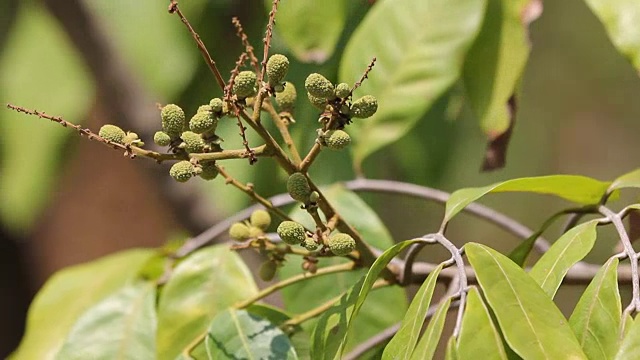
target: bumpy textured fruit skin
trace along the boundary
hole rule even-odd
[[[304,227],[302,225],[292,221],[284,221],[277,227],[277,232],[281,239],[286,243],[290,245],[297,245],[301,243],[306,239],[306,235]]]
[[[328,244],[329,248],[334,255],[340,256],[344,256],[349,254],[355,249],[356,245],[355,241],[350,235],[342,233],[338,233],[331,236],[328,240]]]
[[[294,173],[288,178],[287,185],[287,189],[291,197],[296,200],[302,202],[307,202],[311,193],[311,189],[307,179],[302,173]]]
[[[308,92],[307,91],[307,96],[311,104],[315,107],[321,110],[324,110],[327,104],[327,103],[326,99],[317,97]]]
[[[307,237],[303,243],[302,245],[309,251],[316,251],[319,246],[318,244],[313,238]]]
[[[201,171],[199,175],[201,179],[208,180],[212,180],[216,178],[218,176],[219,172],[214,161],[210,161],[212,162],[205,162],[200,164],[201,168]]]
[[[349,96],[351,90],[349,85],[346,83],[339,83],[335,88],[335,96],[339,98],[343,99]]]
[[[184,141],[185,145],[185,150],[190,153],[199,153],[204,151],[204,147],[205,145],[204,141],[200,135],[190,131],[187,131],[182,133],[180,137]]]
[[[198,111],[191,119],[189,122],[189,126],[190,130],[196,133],[200,134],[209,131],[215,131],[218,121],[214,114],[210,111]],[[209,105],[204,105],[206,106],[210,109]]]
[[[171,143],[171,139],[170,136],[162,131],[159,131],[154,134],[153,142],[160,146],[167,146]]]
[[[351,138],[348,133],[342,130],[329,130],[324,136],[324,140],[328,148],[332,150],[339,150],[343,149],[348,146],[351,142]]]
[[[176,181],[181,182],[185,182],[189,180],[194,174],[195,170],[193,166],[189,161],[184,160],[174,164],[171,168],[169,173],[171,177],[173,177]]]
[[[376,113],[378,106],[377,100],[374,96],[370,95],[366,95],[354,102],[351,107],[351,113],[352,117],[359,118],[366,118],[370,117]]]
[[[214,98],[210,100],[209,106],[210,106],[212,111],[216,113],[218,113],[222,112],[223,108],[223,103],[222,99],[218,98]]]
[[[241,241],[246,240],[250,238],[250,231],[249,227],[242,223],[237,222],[239,223],[234,223],[229,229],[229,236],[233,239],[239,241]]]
[[[275,86],[281,83],[285,77],[288,71],[289,67],[289,61],[287,57],[283,55],[279,54],[273,54],[268,60],[266,66],[266,71],[268,78],[268,82],[270,86]]]
[[[259,274],[260,278],[264,281],[271,281],[274,277],[277,271],[278,266],[275,262],[271,261],[267,261],[262,264],[261,265],[259,269]]]
[[[174,104],[169,104],[162,108],[161,114],[162,122],[162,127],[164,132],[172,137],[176,138],[180,135],[184,128],[186,124],[186,119],[184,111],[178,106]]]
[[[291,82],[286,82],[284,86],[284,90],[282,92],[276,93],[276,101],[281,110],[291,112],[294,110],[297,97],[297,92],[295,86]]]
[[[101,127],[98,135],[106,140],[116,143],[120,144],[124,144],[124,140],[126,135],[124,131],[117,126],[108,124]]]
[[[268,228],[271,223],[271,217],[268,211],[261,209],[260,209],[253,212],[250,217],[250,223],[254,226],[260,229],[265,230]]]
[[[317,98],[330,99],[334,97],[334,86],[330,81],[320,74],[316,73],[312,73],[306,78],[305,83],[305,87],[308,93],[312,95]]]
[[[252,71],[242,71],[235,77],[233,88],[233,92],[236,96],[240,98],[244,98],[249,97],[255,95],[256,91],[256,83],[257,79],[256,74]]]

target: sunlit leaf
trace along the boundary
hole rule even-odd
[[[621,343],[618,351],[615,357],[616,360],[621,360],[632,359],[636,357],[640,352],[640,321],[633,321],[629,328],[629,329]]]
[[[629,188],[640,188],[640,169],[635,169],[637,170],[632,171],[617,178],[612,182],[609,188],[609,191],[613,191],[618,189]]]
[[[459,358],[457,347],[457,341],[455,337],[451,336],[448,341],[446,350],[445,359],[446,360],[458,360]]]
[[[432,359],[442,334],[443,328],[452,298],[448,297],[440,303],[419,342],[411,355],[411,360]]]
[[[486,4],[486,0],[381,0],[376,3],[356,30],[347,45],[341,61],[339,76],[340,81],[352,84],[359,79],[373,57],[378,59],[369,78],[355,94],[355,98],[368,94],[374,95],[379,101],[379,110],[372,118],[354,121],[352,135],[356,140],[354,148],[355,162],[359,164],[371,153],[400,138],[409,131],[441,95],[457,81],[461,74],[464,57],[480,27]]]
[[[457,357],[461,360],[466,359],[477,359],[478,354],[483,354],[483,358],[488,360],[493,359],[499,359],[504,360],[508,359],[507,355],[503,346],[502,338],[492,319],[489,311],[481,297],[477,288],[472,287],[468,293],[466,306],[459,337]]]
[[[500,253],[483,245],[474,243],[467,243],[465,249],[468,259],[476,273],[477,278],[485,296],[495,315],[505,338],[510,347],[520,356],[527,359],[587,359],[575,336],[561,312],[548,296],[524,270]]]

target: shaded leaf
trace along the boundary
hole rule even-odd
[[[416,293],[402,321],[401,326],[384,350],[382,359],[409,359],[417,343],[428,311],[439,274],[442,269],[441,264],[432,271]]]
[[[508,359],[507,355],[503,346],[502,338],[491,317],[489,310],[484,303],[476,287],[471,287],[468,293],[466,306],[461,329],[459,336],[457,355],[458,359],[477,359],[478,354],[483,354],[483,359],[500,359],[504,360]]]
[[[291,317],[280,309],[264,304],[251,304],[246,310],[250,313],[258,316],[268,321],[277,326],[281,325]],[[301,326],[297,325],[291,331],[286,330],[290,340],[293,345],[299,359],[310,359],[309,353],[310,349],[310,336]]]
[[[614,258],[608,261],[598,272],[584,292],[577,304],[570,318],[569,323],[586,354],[592,359],[611,359],[615,356],[618,346],[621,312],[621,303],[617,280],[618,259]]]
[[[211,323],[206,340],[208,359],[298,359],[297,355],[288,337],[274,324],[254,314],[251,314],[245,310],[235,310],[229,309],[218,314]]]
[[[598,203],[606,191],[610,183],[596,180],[588,177],[572,175],[554,175],[550,176],[533,177],[514,179],[499,183],[483,187],[462,189],[454,192],[446,203],[445,215],[442,223],[446,223],[469,204],[477,200],[488,193],[509,192],[527,192],[554,195],[573,202],[581,204],[594,204]]]
[[[452,299],[448,297],[440,303],[434,315],[430,321],[424,333],[412,354],[411,359],[413,360],[432,359],[440,339],[446,318],[447,313]]]
[[[368,155],[405,135],[442,94],[455,83],[461,74],[463,58],[480,28],[486,0],[382,0],[377,2],[358,27],[349,41],[341,60],[339,75],[340,81],[352,84],[359,78],[373,57],[377,58],[376,66],[360,90],[356,91],[356,98],[365,94],[375,95],[379,102],[379,110],[372,118],[354,122],[355,130],[349,133],[355,138],[354,155],[356,164],[360,164]]]
[[[192,341],[205,332],[215,315],[237,302],[256,294],[257,288],[253,280],[251,273],[239,256],[226,245],[216,245],[199,250],[177,265],[170,279],[164,287],[159,299],[158,312],[157,353],[159,359],[175,359]]]
[[[61,359],[75,359],[82,360],[87,359],[104,360],[125,359],[150,359],[155,357],[155,336],[157,321],[155,307],[156,288],[154,283],[139,282],[123,288],[94,306],[82,315],[74,326],[57,357]]]
[[[474,243],[467,243],[465,249],[468,259],[476,273],[478,281],[485,295],[487,301],[495,314],[506,341],[517,354],[526,359],[587,359],[576,338],[563,315],[548,296],[524,270],[500,253],[483,245]]]
[[[640,71],[640,2],[633,0],[586,0],[586,2],[594,13],[604,25],[609,37],[617,49],[621,53],[629,60],[636,70]]]
[[[498,133],[493,133],[488,135],[489,139],[485,152],[483,164],[481,168],[482,171],[490,171],[502,168],[506,165],[506,155],[509,143],[515,124],[515,120],[517,112],[517,103],[515,95],[511,95],[507,104],[509,112],[509,123],[508,127],[504,132]]]
[[[43,359],[54,359],[64,343],[67,336],[78,319],[84,312],[110,294],[125,286],[128,282],[135,278],[140,268],[154,254],[153,250],[136,249],[114,254],[85,264],[66,268],[56,273],[49,279],[38,293],[30,306],[27,322],[27,329],[20,345],[11,359]]]
[[[597,235],[596,230],[597,220],[593,220],[574,227],[561,236],[536,263],[531,270],[529,274],[551,298],[553,298],[563,279],[570,268],[576,263],[584,258],[592,250]]]
[[[625,336],[621,343],[618,351],[615,357],[616,360],[623,360],[636,358],[640,351],[640,321],[636,321],[634,320],[629,327]]]

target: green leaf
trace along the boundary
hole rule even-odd
[[[485,295],[487,301],[495,314],[506,341],[517,354],[526,359],[587,359],[563,315],[548,296],[524,270],[500,253],[483,245],[474,243],[468,243],[465,248],[468,259],[476,273],[478,281]]]
[[[288,337],[274,324],[254,314],[251,314],[245,310],[235,310],[229,309],[218,314],[211,323],[206,340],[207,355],[209,359],[231,358],[236,359],[298,359],[297,355]]]
[[[621,324],[621,339],[622,339],[628,335],[629,331],[633,325],[635,320],[634,319],[631,315],[627,313]]]
[[[239,301],[256,294],[258,290],[253,280],[251,273],[239,256],[229,249],[228,245],[216,245],[197,251],[179,264],[174,270],[172,276],[165,286],[160,296],[158,306],[158,318],[157,351],[158,359],[174,359],[195,339],[205,332],[215,315]]]
[[[478,354],[483,354],[483,359],[499,359],[506,360],[508,357],[503,346],[502,338],[491,317],[489,310],[484,303],[476,287],[471,287],[468,293],[466,306],[463,318],[461,330],[459,336],[457,356],[459,360],[468,359],[477,359]]]
[[[586,2],[594,13],[604,25],[609,37],[617,49],[621,53],[629,60],[636,70],[640,70],[640,2],[633,0],[586,0]]]
[[[446,203],[445,215],[442,223],[446,223],[468,205],[489,193],[510,192],[527,192],[554,195],[573,202],[581,204],[595,204],[599,202],[602,197],[606,192],[610,182],[604,182],[583,176],[567,175],[554,175],[550,176],[533,177],[514,179],[499,183],[483,187],[462,189],[454,192]]]
[[[360,164],[368,155],[405,135],[427,111],[439,97],[457,81],[461,74],[464,57],[480,28],[487,0],[381,0],[376,3],[358,27],[349,41],[341,60],[339,76],[340,81],[352,84],[359,79],[373,57],[377,58],[376,65],[363,85],[356,93],[356,98],[365,94],[375,95],[379,103],[379,110],[372,118],[354,122],[351,134],[355,139],[354,154],[356,164]]]
[[[346,0],[319,1],[311,0],[296,0],[279,7],[275,29],[277,34],[281,37],[299,61],[306,62],[324,63],[333,53],[347,21],[348,4]],[[267,11],[271,11],[273,0],[265,0]]]
[[[614,180],[611,184],[609,188],[609,192],[620,189],[627,188],[640,188],[640,168],[633,171],[623,175]]]
[[[412,354],[411,359],[413,360],[432,359],[442,334],[445,320],[452,298],[448,297],[440,303],[436,311],[419,342]]]
[[[529,274],[552,299],[569,269],[576,263],[584,258],[592,250],[597,235],[596,230],[597,220],[593,220],[574,227],[561,236],[550,248],[536,263],[531,270]]]
[[[246,310],[250,313],[258,316],[268,321],[277,326],[281,325],[286,321],[290,319],[291,317],[280,309],[264,304],[251,304]],[[301,326],[297,325],[291,331],[287,331],[291,342],[293,345],[299,359],[310,359],[309,353],[310,349],[310,336]]]
[[[423,240],[407,240],[393,246],[378,257],[365,276],[359,281],[340,299],[338,303],[325,312],[320,318],[312,334],[312,341],[311,358],[316,359],[328,359],[341,358],[344,350],[349,332],[354,319],[359,312],[365,300],[378,276],[391,260],[410,245],[421,242]]]
[[[69,267],[58,272],[51,277],[37,294],[30,307],[28,315],[26,333],[19,347],[11,358],[15,360],[22,359],[54,359],[61,348],[68,334],[80,316],[88,309],[110,294],[125,286],[128,282],[135,278],[140,268],[154,252],[153,250],[136,249],[110,255],[86,264]]]
[[[640,321],[633,321],[629,328],[628,332],[625,336],[615,357],[616,360],[623,360],[636,358],[640,351]]]
[[[382,359],[409,359],[418,341],[430,304],[437,281],[438,276],[442,269],[442,265],[440,265],[432,271],[416,293],[402,322],[401,327],[385,348]]]
[[[155,355],[155,336],[157,321],[155,309],[156,287],[154,283],[140,281],[136,284],[129,285],[103,300],[83,314],[74,326],[60,352],[57,357],[61,359],[75,359],[82,360],[87,359],[104,360],[127,359],[152,359]]]
[[[457,347],[457,342],[455,337],[451,336],[448,341],[446,350],[445,359],[446,360],[458,360],[459,358]]]
[[[479,120],[483,130],[490,138],[494,138],[503,133],[508,129],[511,119],[507,105],[507,101],[514,92],[528,59],[530,48],[526,26],[523,22],[522,15],[530,0],[489,0],[481,31],[466,57],[464,67],[464,82],[469,102]]]
[[[592,359],[612,359],[618,349],[618,345],[621,313],[621,301],[618,286],[617,277],[618,259],[612,258],[600,269],[584,292],[577,304],[570,318],[569,323],[585,353]]]

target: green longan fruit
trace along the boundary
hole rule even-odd
[[[323,137],[326,144],[329,149],[334,150],[339,150],[343,149],[348,146],[351,142],[351,138],[348,133],[342,130],[330,130]]]
[[[312,73],[306,78],[305,83],[305,87],[308,92],[315,97],[325,99],[330,99],[335,96],[334,91],[334,86],[330,81],[320,74],[316,73]]]
[[[334,255],[340,256],[344,256],[350,253],[356,248],[356,244],[354,239],[350,235],[342,233],[338,233],[331,236],[328,240],[328,244],[329,248]]]
[[[201,169],[201,171],[199,175],[201,179],[208,180],[212,180],[216,178],[218,176],[219,172],[217,168],[216,167],[215,161],[209,161],[211,162],[206,162],[200,163]]]
[[[304,241],[302,245],[309,251],[314,251],[318,249],[319,245],[313,238],[309,237],[307,237]]]
[[[210,101],[209,106],[210,106],[212,111],[216,113],[221,113],[223,109],[223,103],[222,99],[218,98],[214,98]]]
[[[182,133],[180,137],[184,141],[185,145],[185,150],[190,153],[200,153],[204,151],[205,143],[201,136],[191,131],[187,131]]]
[[[339,83],[335,88],[335,96],[339,98],[343,99],[349,96],[351,90],[349,85],[346,83]]]
[[[266,73],[268,77],[268,81],[269,85],[274,86],[281,84],[287,73],[289,68],[289,61],[287,57],[283,55],[279,54],[273,54],[268,60],[266,66]]]
[[[239,98],[244,98],[252,96],[256,94],[256,84],[257,78],[256,74],[252,71],[241,71],[236,77],[234,81],[233,89],[233,93]]]
[[[291,197],[296,200],[302,202],[307,202],[311,193],[311,189],[307,179],[302,173],[294,173],[288,178],[287,185],[287,189]]]
[[[116,143],[120,144],[124,144],[125,137],[126,135],[124,131],[120,127],[113,125],[108,124],[101,127],[98,135],[106,140]]]
[[[378,106],[377,100],[374,96],[370,95],[366,95],[354,102],[351,107],[351,113],[352,117],[359,118],[367,118],[372,116],[376,113]]]
[[[162,131],[159,131],[154,134],[153,142],[160,146],[166,146],[170,145],[171,141],[171,139],[169,135]]]
[[[188,161],[184,160],[176,163],[172,166],[169,172],[171,177],[173,177],[176,181],[181,182],[185,182],[189,180],[193,176],[195,172],[194,166]]]
[[[198,111],[191,119],[189,122],[189,126],[190,130],[197,134],[201,134],[205,132],[211,131],[215,131],[218,121],[217,117],[213,113],[209,111]]]
[[[295,86],[291,82],[286,82],[284,86],[284,90],[281,92],[275,94],[276,102],[281,110],[284,111],[293,112],[295,105],[297,97],[297,92]]]
[[[297,245],[303,242],[306,238],[306,233],[304,228],[302,225],[292,221],[284,221],[277,227],[277,232],[281,239],[286,243],[290,245]]]
[[[259,269],[259,274],[260,278],[264,281],[270,281],[275,277],[277,270],[278,266],[275,262],[271,261],[267,261],[262,264],[261,265]]]
[[[265,230],[268,228],[271,223],[271,217],[268,211],[261,209],[260,209],[253,212],[250,217],[250,223],[254,226],[260,229]]]
[[[309,100],[312,105],[318,109],[323,110],[325,110],[327,103],[326,99],[320,98],[315,96],[308,92],[307,95]]]
[[[174,104],[169,104],[161,109],[162,127],[164,132],[173,138],[177,138],[181,133],[185,127],[186,123],[186,119],[184,111],[178,106]]]
[[[229,236],[233,239],[237,241],[243,241],[249,239],[251,236],[249,227],[242,223],[238,222],[232,225],[229,229]]]

